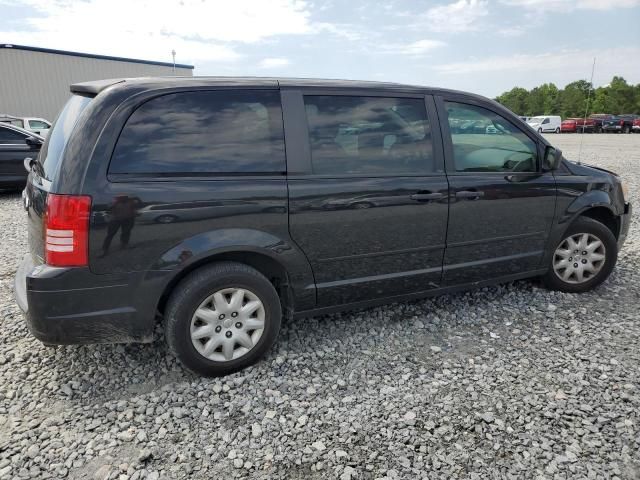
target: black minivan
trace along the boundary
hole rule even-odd
[[[32,334],[46,344],[151,341],[157,321],[163,321],[169,348],[188,368],[203,375],[222,375],[254,363],[276,340],[282,317],[306,316],[391,302],[541,275],[548,287],[572,293],[590,290],[608,278],[628,230],[631,210],[623,184],[614,173],[573,163],[504,107],[481,96],[443,89],[374,82],[256,78],[171,78],[113,80],[76,84],[30,172],[24,197],[31,247],[16,276],[15,292]]]

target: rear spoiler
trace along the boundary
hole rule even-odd
[[[70,87],[71,93],[76,94],[87,96],[95,96],[108,87],[125,81],[125,79],[104,79],[106,80],[101,80],[85,82],[73,84]]]

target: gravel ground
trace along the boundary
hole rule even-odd
[[[595,292],[579,295],[548,292],[529,280],[467,293],[284,324],[278,344],[262,363],[223,379],[201,379],[186,372],[168,354],[161,339],[150,345],[89,346],[46,348],[29,335],[12,297],[12,282],[17,263],[26,250],[25,219],[18,195],[0,195],[0,317],[0,478],[142,479],[177,478],[331,478],[344,479],[640,478],[640,321],[637,310],[640,292],[640,236],[637,215],[613,276]],[[640,206],[640,135],[585,135],[582,160],[618,171],[629,183],[635,204]],[[570,158],[577,158],[580,135],[551,135],[551,139]]]

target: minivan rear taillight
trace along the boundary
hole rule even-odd
[[[45,260],[48,265],[65,267],[88,266],[88,241],[89,221],[91,206],[91,196],[48,194],[47,199],[47,206],[45,215],[43,219],[45,240]]]

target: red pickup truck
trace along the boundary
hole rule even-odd
[[[582,118],[570,118],[562,121],[561,126],[561,132],[564,133],[592,133],[596,131],[596,120],[589,118],[586,119]]]

